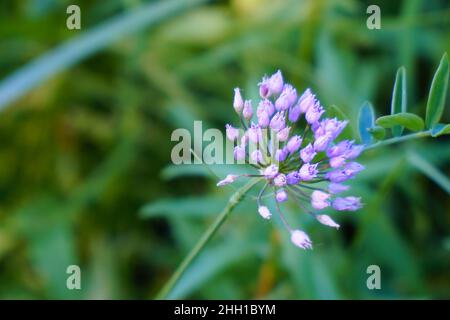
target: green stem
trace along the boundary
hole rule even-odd
[[[257,183],[262,180],[260,178],[250,180],[247,184],[240,188],[231,196],[227,205],[217,217],[213,223],[201,237],[193,248],[178,267],[169,280],[160,291],[157,295],[155,299],[165,299],[172,290],[180,278],[187,268],[198,255],[215,233],[221,226],[234,208],[248,191]]]
[[[408,140],[431,136],[431,131],[429,130],[427,131],[423,131],[406,135],[389,139],[375,143],[366,147],[364,151],[375,148],[392,144]]]

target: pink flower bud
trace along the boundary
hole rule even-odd
[[[304,232],[300,230],[295,230],[291,232],[291,242],[298,247],[304,249],[312,249],[312,243],[308,235]]]
[[[271,214],[269,210],[266,206],[259,206],[258,211],[262,218],[267,219],[267,220],[271,218]]]
[[[234,91],[234,99],[233,106],[236,112],[239,114],[242,112],[244,105],[244,103],[239,88],[235,88]]]

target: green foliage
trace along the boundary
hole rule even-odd
[[[442,135],[449,134],[450,134],[450,124],[446,124],[448,125],[438,123],[438,124],[433,125],[431,132],[432,137],[438,137]]]
[[[426,120],[427,128],[431,128],[435,124],[439,122],[444,110],[445,100],[446,95],[448,90],[449,66],[448,56],[446,52],[442,58],[434,76],[431,85],[428,98],[426,113]]]
[[[397,70],[392,96],[391,107],[391,115],[399,113],[405,113],[407,108],[407,103],[406,80],[406,72],[405,67],[402,67]],[[403,130],[402,126],[393,126],[392,129],[392,133],[395,138],[401,135]]]
[[[424,127],[424,123],[423,119],[418,116],[414,114],[404,112],[406,113],[398,113],[386,116],[379,117],[376,121],[376,124],[384,128],[392,128],[392,131],[400,126],[406,127],[408,129],[412,131],[421,131]]]
[[[374,126],[374,120],[375,118],[373,106],[368,102],[366,102],[361,106],[358,118],[358,126],[360,138],[362,143],[365,144],[370,144],[372,141],[372,136],[370,132],[368,130]]]
[[[376,139],[379,140],[383,140],[386,134],[386,130],[382,127],[378,126],[374,126],[367,129],[370,134]]]

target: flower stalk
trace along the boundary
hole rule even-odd
[[[262,179],[259,178],[253,178],[240,188],[230,197],[229,201],[225,207],[210,226],[201,237],[193,248],[180,264],[174,273],[159,292],[156,297],[156,299],[166,299],[182,275],[197,256],[225,221],[231,212],[250,189]]]

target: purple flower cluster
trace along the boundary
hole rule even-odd
[[[226,137],[235,143],[234,154],[235,159],[250,163],[259,170],[258,174],[238,175],[230,174],[216,185],[221,186],[230,184],[241,176],[261,177],[264,184],[257,199],[259,214],[265,219],[270,219],[272,215],[268,207],[262,204],[263,196],[268,187],[272,188],[278,214],[291,235],[291,242],[302,249],[312,249],[312,243],[305,231],[292,229],[279,208],[279,203],[287,201],[292,196],[303,211],[310,214],[320,223],[329,227],[340,228],[330,216],[316,212],[329,207],[339,211],[355,211],[362,207],[360,198],[351,196],[337,196],[350,188],[342,183],[353,178],[365,167],[354,161],[363,150],[363,146],[348,140],[336,141],[338,137],[349,121],[341,121],[336,118],[322,118],[325,110],[309,88],[298,97],[296,89],[292,85],[284,83],[282,73],[278,71],[270,77],[265,76],[259,84],[259,91],[261,98],[254,114],[251,100],[244,100],[239,89],[235,89],[233,106],[240,118],[243,131],[228,124],[226,126]],[[303,127],[300,134],[294,134],[295,129],[300,123]],[[251,152],[249,145],[258,146]]]

